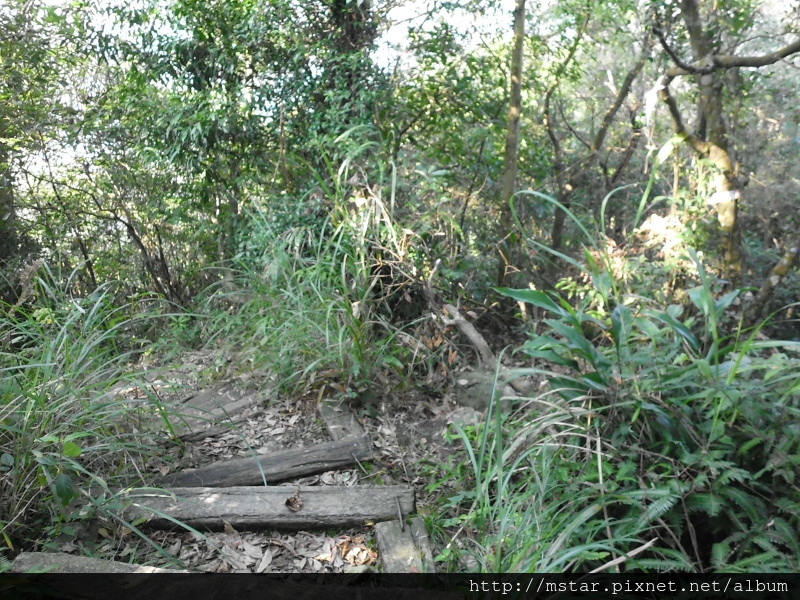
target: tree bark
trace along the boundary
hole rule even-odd
[[[732,158],[729,151],[727,124],[724,117],[723,84],[719,71],[694,75],[699,91],[696,133],[697,137],[710,145],[700,153],[710,159],[718,170],[715,180],[716,196],[718,200],[715,204],[722,237],[723,276],[735,284],[740,281],[744,268],[744,256],[741,246],[741,236],[738,223],[738,200],[740,196]],[[681,0],[681,11],[688,34],[694,61],[700,62],[712,55],[715,49],[712,38],[704,27],[700,14],[697,0]]]
[[[222,530],[227,524],[238,530],[306,529],[310,528],[363,527],[365,522],[391,520],[402,514],[403,518],[416,511],[414,489],[403,485],[365,486],[349,487],[319,486],[288,486],[252,487],[238,486],[218,488],[172,488],[164,490],[145,488],[131,490],[127,497],[133,501],[125,514],[126,518],[142,522],[145,527],[173,529],[178,521],[195,528],[207,530]]]
[[[762,56],[742,57],[716,54],[712,38],[702,21],[697,0],[680,0],[681,13],[692,50],[693,62],[687,63],[681,60],[668,44],[662,32],[655,30],[665,50],[675,64],[662,79],[660,93],[671,114],[674,132],[701,157],[710,160],[717,170],[714,183],[715,192],[709,202],[715,206],[723,239],[722,248],[723,276],[734,284],[740,281],[744,268],[744,257],[738,220],[738,203],[742,195],[741,190],[742,186],[736,175],[737,170],[730,152],[727,131],[727,125],[724,117],[723,84],[720,74],[721,69],[766,66],[800,51],[800,39],[776,51]],[[669,91],[669,85],[674,78],[682,75],[694,75],[699,89],[698,114],[695,132],[689,132],[685,126],[677,105]]]
[[[510,246],[504,242],[511,235],[512,223],[510,200],[514,193],[518,172],[519,135],[522,110],[522,80],[525,30],[525,0],[517,0],[513,14],[514,18],[514,40],[511,56],[510,81],[510,92],[505,154],[505,163],[501,194],[501,231],[506,236],[499,246],[500,269],[498,276],[498,285],[502,285],[507,273],[508,267],[516,261],[513,260],[515,243]]]
[[[525,0],[516,0],[516,6],[514,12],[514,42],[511,57],[510,86],[510,96],[508,114],[508,123],[506,136],[505,165],[501,197],[505,205],[514,193],[518,171],[518,155],[520,122],[522,110],[522,82],[525,24]]]

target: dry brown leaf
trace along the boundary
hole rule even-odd
[[[242,547],[245,553],[252,558],[256,560],[260,560],[263,556],[264,552],[262,548],[251,543],[244,538],[242,541]]]
[[[449,353],[448,360],[448,364],[451,366],[455,364],[459,357],[458,353],[455,350],[451,349]]]
[[[288,498],[285,502],[286,507],[293,512],[297,512],[301,510],[303,505],[303,501],[300,497],[300,491],[298,488],[293,495]]]
[[[181,539],[178,539],[170,546],[165,550],[172,556],[177,556],[180,554],[182,547],[182,543]]]
[[[270,549],[266,549],[263,553],[263,555],[255,570],[256,573],[261,573],[265,572],[267,568],[271,565],[274,555]]]

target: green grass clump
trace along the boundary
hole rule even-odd
[[[120,520],[123,500],[110,489],[143,480],[143,466],[153,452],[153,439],[141,425],[159,411],[151,402],[125,400],[111,391],[117,385],[136,385],[138,375],[127,372],[137,345],[135,335],[154,314],[143,310],[138,303],[115,306],[111,286],[102,286],[85,298],[71,298],[66,286],[55,285],[52,273],[45,267],[43,276],[37,277],[35,298],[29,306],[6,307],[7,316],[0,332],[3,347],[0,357],[0,538],[9,552],[50,547],[58,535],[75,531],[74,523],[100,517],[109,528],[131,527]]]

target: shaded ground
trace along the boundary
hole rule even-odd
[[[173,556],[186,568],[208,572],[301,572],[320,573],[360,571],[378,564],[379,560],[370,523],[362,529],[320,532],[238,532],[228,525],[222,533],[190,532],[178,527],[173,531],[151,531],[147,535],[166,551],[166,555],[148,547],[131,530],[96,522],[62,538],[58,551],[76,552],[79,545],[93,547],[95,557],[174,567]],[[374,445],[375,459],[369,463],[277,484],[285,486],[356,486],[360,484],[409,484],[417,491],[417,512],[424,515],[434,502],[426,487],[430,482],[431,465],[442,464],[452,452],[443,435],[452,420],[476,420],[480,413],[455,405],[453,394],[427,395],[412,389],[399,396],[373,398],[368,407],[355,401],[351,408]],[[178,471],[252,455],[319,444],[329,439],[316,411],[318,400],[325,394],[314,390],[299,398],[281,398],[274,391],[274,384],[266,374],[252,374],[242,377],[230,377],[211,386],[235,398],[244,396],[254,399],[235,428],[211,437],[198,436],[182,443],[165,443],[145,468],[154,478]],[[217,359],[213,352],[192,352],[182,355],[179,366],[155,368],[143,363],[149,389],[130,385],[114,390],[121,401],[151,403],[154,397],[165,406],[180,406],[180,401],[193,396],[210,383],[205,375]]]

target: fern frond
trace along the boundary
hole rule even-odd
[[[691,512],[701,512],[706,514],[711,517],[718,516],[725,505],[716,494],[708,493],[695,493],[687,498],[686,503],[687,509]]]
[[[784,554],[776,550],[772,550],[744,558],[726,566],[726,571],[733,572],[751,573],[756,572],[764,573],[771,572],[791,572],[793,566]]]
[[[643,572],[691,572],[696,571],[696,567],[689,559],[679,552],[667,549],[660,549],[660,553],[670,553],[674,555],[672,558],[655,558],[633,559],[628,561],[628,565]]]
[[[642,527],[659,518],[673,508],[679,499],[678,496],[671,495],[656,500],[647,506],[644,512],[640,517],[637,523],[638,527]]]
[[[796,557],[800,557],[800,542],[797,535],[797,528],[781,517],[773,517],[770,521],[768,527],[764,533],[773,543],[786,546]]]
[[[731,501],[743,511],[749,519],[752,524],[763,522],[767,513],[766,507],[760,498],[752,494],[750,494],[739,488],[729,486],[723,487],[716,492],[723,498]]]
[[[741,483],[752,479],[752,474],[745,470],[740,468],[728,468],[721,473],[717,481],[717,485],[726,485],[733,481]]]

